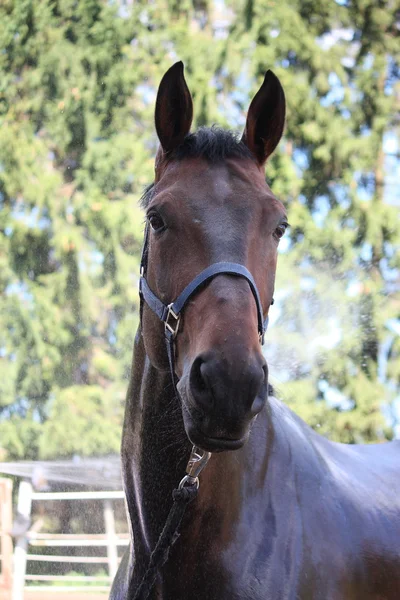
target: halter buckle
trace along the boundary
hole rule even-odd
[[[165,328],[172,334],[173,338],[175,338],[178,332],[180,321],[180,315],[175,313],[173,309],[172,310],[173,303],[172,303],[168,305],[168,311],[167,316],[165,320]],[[175,323],[171,323],[171,318],[175,320]]]

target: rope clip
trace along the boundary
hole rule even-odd
[[[179,489],[182,489],[186,485],[196,485],[199,489],[199,480],[198,476],[207,464],[211,456],[211,452],[206,451],[201,449],[193,445],[190,457],[188,463],[186,467],[186,474],[183,478],[179,484]]]

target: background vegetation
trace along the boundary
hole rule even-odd
[[[282,248],[272,326],[266,343],[271,373],[281,396],[306,420],[333,439],[349,442],[391,439],[400,421],[400,285],[398,248],[400,243],[399,140],[399,8],[395,0],[231,0],[137,0],[133,2],[92,0],[2,0],[0,12],[0,459],[10,459],[102,454],[118,450],[134,332],[138,322],[137,283],[143,219],[137,204],[144,185],[152,181],[153,161],[157,145],[153,125],[154,95],[163,72],[177,60],[183,60],[194,99],[196,126],[215,123],[239,129],[244,125],[245,111],[267,68],[272,68],[285,86],[288,106],[286,136],[267,167],[267,177],[276,195],[288,206],[291,229]]]

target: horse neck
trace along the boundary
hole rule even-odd
[[[135,547],[135,554],[145,556],[152,550],[164,525],[172,500],[172,490],[176,488],[184,474],[191,447],[185,434],[179,401],[175,396],[175,392],[170,373],[158,370],[151,363],[145,352],[140,328],[135,338],[133,369],[127,396],[122,444],[123,474],[132,533]]]
[[[122,458],[127,501],[136,556],[147,557],[153,548],[164,525],[172,503],[171,494],[185,473],[185,468],[190,454],[191,446],[184,429],[180,400],[176,398],[170,372],[157,370],[146,355],[140,329],[135,340],[133,371],[127,398],[122,446]],[[238,451],[213,454],[207,466],[200,476],[200,491],[190,518],[201,519],[207,506],[212,506],[215,519],[221,531],[231,529],[243,513],[246,502],[267,486],[273,489],[275,476],[279,479],[288,468],[290,449],[287,441],[276,435],[271,406],[268,402],[266,407],[258,417],[248,443]],[[274,458],[273,468],[269,468],[272,454]]]

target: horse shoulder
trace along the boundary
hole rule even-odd
[[[272,403],[273,418],[287,462],[281,465],[280,491],[275,502],[288,523],[287,532],[298,566],[295,570],[298,575],[300,587],[312,582],[322,589],[325,581],[331,581],[336,590],[357,590],[356,596],[350,594],[344,597],[358,597],[365,592],[365,599],[378,597],[370,594],[370,590],[378,589],[384,573],[388,574],[391,582],[385,598],[400,598],[400,479],[400,445],[398,441],[368,445],[349,445],[332,442],[319,435],[284,405],[273,398]]]

